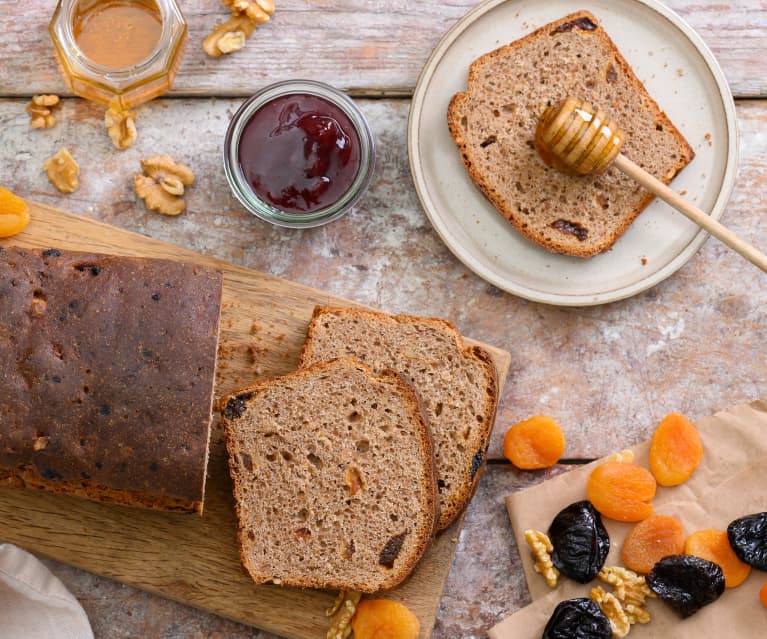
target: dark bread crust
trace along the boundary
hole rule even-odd
[[[132,258],[66,251],[0,248],[0,476],[6,485],[35,488],[102,501],[160,509],[202,512],[212,405],[222,283],[222,273],[209,268],[162,260]]]
[[[498,58],[511,58],[538,40],[571,31],[583,38],[595,38],[608,49],[620,69],[616,72],[627,80],[652,113],[653,122],[675,138],[677,145],[677,160],[655,177],[667,184],[694,158],[694,150],[647,91],[595,17],[589,11],[579,11],[544,26],[522,38],[482,56],[472,63],[469,71],[468,90],[454,95],[448,106],[447,119],[449,131],[461,154],[462,159],[472,180],[502,215],[526,238],[553,252],[587,258],[610,248],[655,197],[652,193],[641,191],[641,196],[630,210],[621,211],[620,216],[602,221],[611,228],[608,235],[597,242],[575,240],[566,234],[546,236],[529,222],[536,214],[526,216],[500,190],[497,178],[478,167],[478,146],[470,139],[460,121],[472,111],[471,100],[472,93],[479,90],[481,83],[480,68]],[[551,101],[563,99],[569,91],[561,88],[554,77],[551,81]],[[554,170],[541,168],[543,163],[536,156],[535,161],[539,166],[535,170]],[[596,105],[610,111],[611,104]],[[577,181],[585,178],[568,176],[570,180]],[[588,95],[577,95],[584,98],[588,99]]]
[[[478,346],[467,346],[464,342],[462,336],[451,322],[440,318],[422,317],[399,314],[395,315],[358,308],[316,306],[309,324],[306,340],[299,359],[299,367],[307,366],[316,360],[310,356],[323,315],[330,314],[338,316],[356,317],[364,321],[402,323],[406,324],[437,327],[451,336],[457,352],[474,360],[484,369],[485,377],[483,387],[484,404],[481,413],[482,419],[475,429],[472,439],[473,445],[467,447],[463,468],[463,478],[461,484],[452,488],[450,494],[441,498],[441,512],[438,524],[438,531],[446,529],[464,509],[476,491],[486,462],[486,453],[493,427],[498,403],[498,386],[497,371],[489,353]],[[441,433],[438,419],[431,417],[430,422],[433,433],[437,438],[447,440],[450,433]],[[418,395],[425,401],[429,395],[429,389],[419,387],[415,384]],[[359,353],[351,354],[369,365]],[[437,466],[437,474],[440,478],[440,465],[438,461]]]
[[[236,512],[238,523],[238,539],[241,564],[256,584],[271,583],[288,586],[347,590],[368,593],[373,593],[393,588],[407,578],[434,540],[439,511],[438,492],[434,467],[434,450],[430,428],[419,397],[406,377],[389,370],[376,374],[359,361],[347,358],[318,363],[280,377],[260,380],[222,398],[218,405],[224,425],[230,472],[234,487]],[[420,530],[408,530],[414,541],[408,556],[400,555],[398,546],[393,557],[387,557],[391,562],[391,569],[385,577],[374,582],[365,580],[362,575],[349,581],[326,576],[284,572],[278,578],[273,574],[260,573],[247,551],[249,533],[258,535],[260,531],[251,531],[245,524],[248,506],[243,484],[247,475],[243,471],[239,441],[242,429],[248,429],[249,407],[258,402],[260,397],[271,388],[287,382],[310,381],[325,372],[343,369],[362,373],[373,384],[393,385],[408,407],[413,423],[423,465],[419,480],[425,496],[420,505],[420,513],[425,523]],[[383,556],[385,546],[378,550]]]

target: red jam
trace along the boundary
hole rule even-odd
[[[259,198],[286,212],[313,212],[331,205],[340,199],[353,183],[360,166],[360,141],[351,119],[336,105],[321,97],[308,94],[291,94],[274,98],[255,111],[243,129],[239,142],[238,159],[245,178]]]

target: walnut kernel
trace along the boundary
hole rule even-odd
[[[34,129],[46,129],[55,126],[56,122],[56,118],[51,112],[53,108],[59,105],[60,101],[59,97],[55,95],[34,95],[25,110],[30,116],[30,127]]]
[[[545,533],[529,529],[524,532],[525,540],[531,548],[535,561],[534,570],[544,577],[548,586],[552,589],[556,587],[559,574],[558,569],[553,566],[550,554],[554,549],[549,538]]]
[[[77,163],[66,148],[62,148],[53,156],[44,162],[44,168],[50,181],[56,188],[62,192],[69,193],[75,191],[79,186],[78,177],[80,170]]]
[[[239,15],[231,18],[226,22],[216,27],[211,34],[206,37],[203,43],[203,49],[210,57],[218,57],[224,54],[238,50],[244,46],[246,38],[250,36],[255,28],[256,23],[245,15]]]
[[[341,591],[335,601],[332,607],[326,611],[326,615],[333,618],[331,625],[326,636],[327,639],[345,639],[351,635],[351,620],[355,613],[357,605],[361,598],[361,593],[349,591]]]
[[[134,188],[138,196],[144,200],[147,207],[163,214],[173,216],[178,215],[185,210],[185,203],[181,196],[184,194],[185,186],[190,186],[194,181],[194,174],[188,166],[176,162],[168,156],[154,156],[141,161],[141,166],[144,174],[135,174],[134,179]]]
[[[612,594],[606,592],[603,588],[596,586],[590,592],[591,599],[595,601],[608,619],[612,628],[614,637],[623,638],[630,632],[631,625],[620,601]]]
[[[136,115],[134,111],[126,110],[118,103],[112,102],[105,113],[104,119],[108,134],[115,147],[119,149],[126,149],[133,145],[137,137],[137,132],[135,124]]]
[[[236,16],[241,15],[245,15],[256,24],[267,22],[275,10],[275,6],[272,0],[221,0],[224,5],[230,7],[232,14]]]

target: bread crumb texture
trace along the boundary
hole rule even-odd
[[[568,176],[545,166],[533,145],[538,118],[546,108],[572,94],[609,113],[626,135],[622,153],[667,184],[695,156],[691,146],[652,99],[594,16],[583,10],[545,26],[523,38],[480,57],[470,67],[467,91],[454,95],[448,109],[448,127],[472,179],[507,220],[528,239],[552,251],[587,258],[609,248],[654,197],[612,166],[600,175]]]
[[[363,364],[347,359],[317,365],[259,383],[226,398],[222,404],[238,518],[242,562],[256,583],[270,582],[303,587],[329,588],[371,593],[397,584],[408,575],[432,541],[436,521],[437,495],[430,433],[413,388],[404,379],[390,372],[376,376]]]
[[[461,336],[452,325],[444,320],[403,315],[392,315],[368,310],[324,307],[316,307],[301,358],[302,365],[340,357],[355,357],[376,371],[391,369],[406,376],[418,391],[430,424],[434,439],[440,500],[440,531],[450,525],[472,496],[484,467],[486,450],[494,421],[497,399],[496,371],[489,355],[481,348],[465,346]]]

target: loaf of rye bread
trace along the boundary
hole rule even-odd
[[[361,309],[316,307],[309,326],[300,361],[301,366],[340,357],[355,357],[376,371],[391,369],[405,375],[412,381],[424,404],[434,438],[441,513],[438,530],[446,528],[462,510],[476,490],[484,463],[497,405],[497,374],[489,354],[478,346],[466,347],[459,333],[449,322],[439,319],[389,314]]]
[[[344,359],[321,363],[278,378],[264,380],[224,398],[221,404],[238,520],[238,536],[242,564],[257,584],[268,582],[301,587],[328,588],[371,593],[398,585],[412,570],[434,537],[438,503],[430,432],[415,391],[405,379],[389,370],[377,375],[356,360]]]
[[[167,261],[72,252],[0,247],[0,484],[40,489],[102,501],[159,509],[202,512],[216,360],[222,281],[222,273],[209,268]]]
[[[469,68],[468,91],[456,94],[450,102],[447,115],[449,129],[471,178],[498,210],[522,235],[551,251],[586,258],[610,248],[654,197],[612,166],[601,175],[569,176],[545,166],[533,144],[538,119],[546,107],[572,95],[608,112],[627,136],[622,153],[667,184],[695,155],[687,141],[656,104],[594,16],[582,10],[543,27],[521,39],[486,54],[474,61]]]

